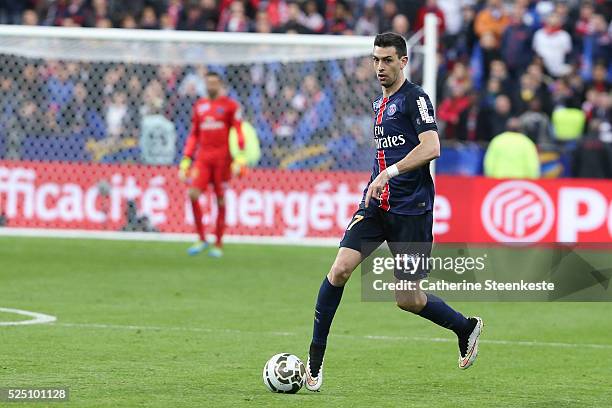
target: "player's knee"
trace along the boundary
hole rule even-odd
[[[193,200],[197,200],[201,194],[201,191],[197,189],[189,189],[188,194],[190,199]]]
[[[349,279],[353,271],[353,267],[349,263],[342,260],[337,259],[332,266],[329,274],[331,285],[337,286],[341,286],[345,284]]]
[[[413,313],[418,313],[426,306],[427,298],[416,293],[411,293],[407,294],[396,296],[396,305],[401,309]]]

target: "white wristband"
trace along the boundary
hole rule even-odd
[[[386,169],[387,175],[388,173],[389,178],[392,178],[398,175],[399,175],[399,171],[397,165],[394,164]]]

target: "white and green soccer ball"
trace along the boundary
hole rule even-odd
[[[306,374],[305,367],[301,360],[296,356],[288,353],[280,353],[271,357],[265,365],[263,369],[263,381],[266,386],[271,392],[282,393],[296,393],[301,389],[305,382]]]

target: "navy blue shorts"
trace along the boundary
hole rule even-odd
[[[433,215],[431,211],[418,215],[403,215],[390,213],[375,206],[369,206],[368,208],[360,207],[354,214],[348,226],[340,243],[340,247],[350,248],[359,251],[365,260],[376,248],[386,241],[392,254],[415,256],[415,255],[429,257],[431,252],[431,247],[433,239]],[[425,278],[428,273],[427,262],[423,262],[424,267],[418,268],[415,273],[407,274],[400,270],[395,271],[396,278],[403,280],[417,280]]]

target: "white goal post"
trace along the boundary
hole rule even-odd
[[[155,30],[78,28],[32,26],[0,25],[0,52],[28,57],[84,61],[129,62],[182,65],[189,65],[201,63],[230,64],[244,64],[256,62],[283,61],[305,61],[346,58],[366,55],[371,52],[373,37],[354,36],[269,34]]]

